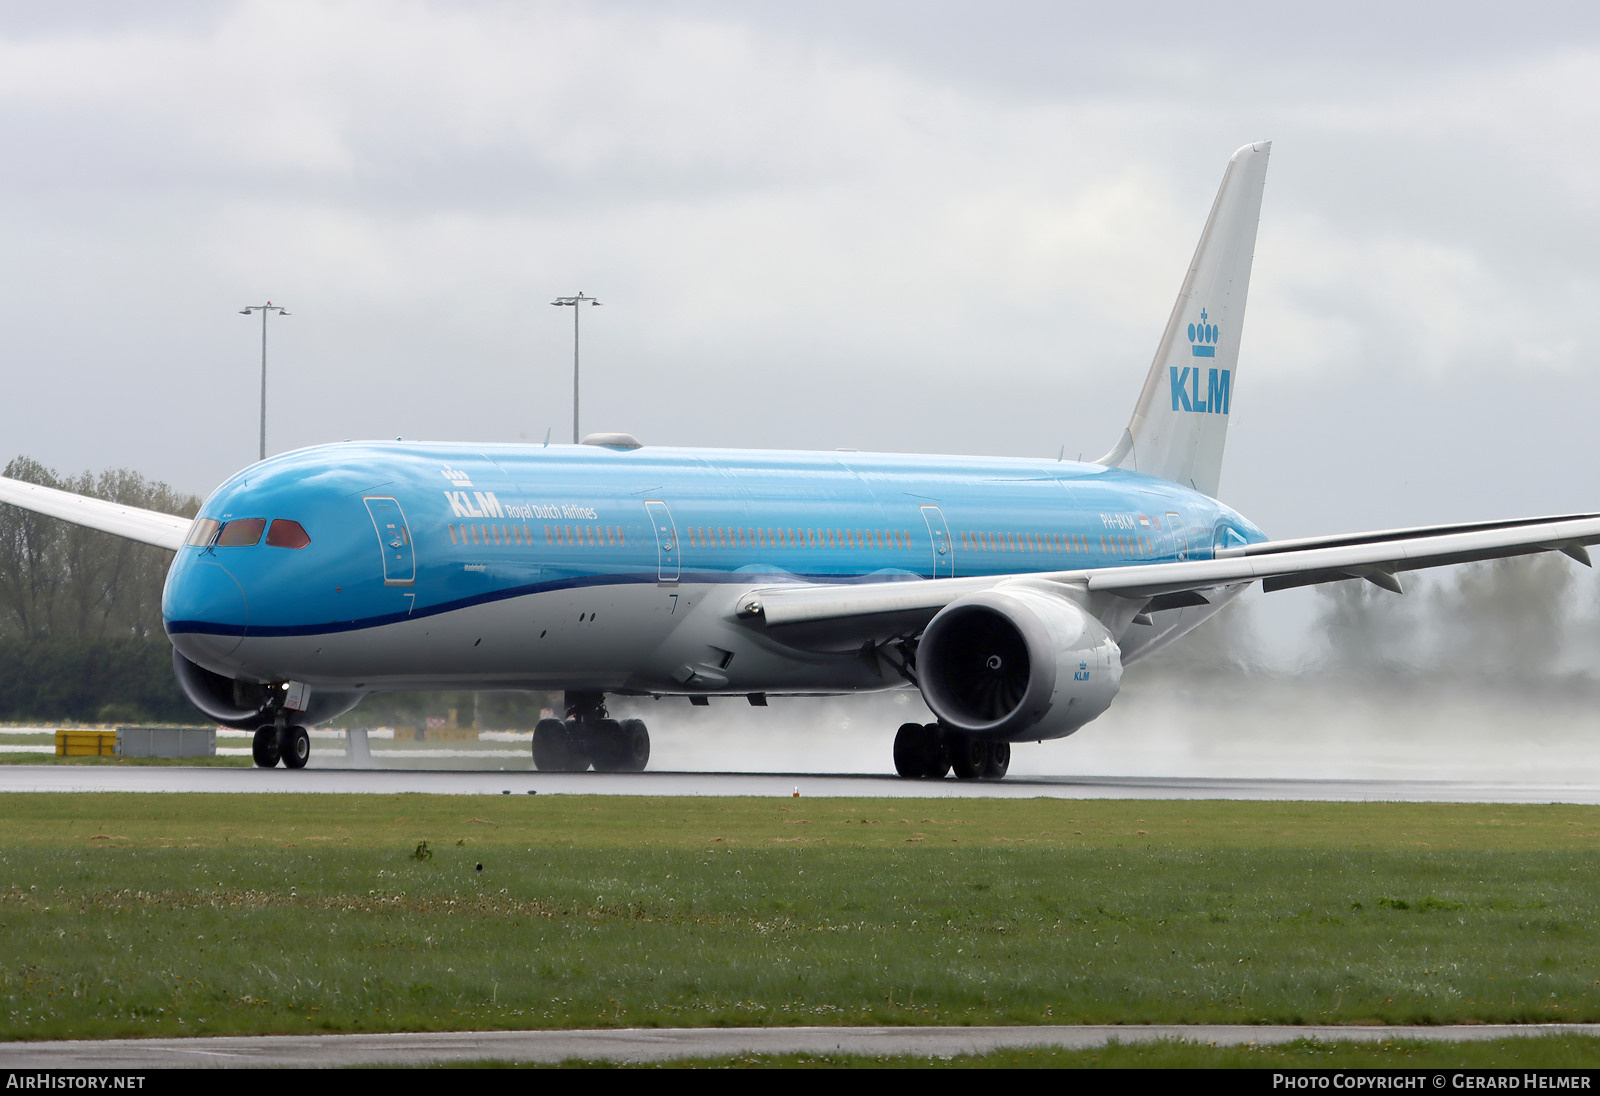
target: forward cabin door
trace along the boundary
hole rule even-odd
[[[652,526],[658,550],[658,583],[673,584],[678,582],[680,575],[679,550],[674,521],[666,504],[658,500],[649,500],[644,504]]]
[[[933,550],[932,555],[932,577],[937,578],[955,577],[955,561],[947,524],[940,508],[935,505],[923,505],[920,509],[928,529]]]
[[[378,537],[383,558],[385,585],[413,585],[415,576],[414,550],[407,523],[400,504],[394,497],[366,497],[364,501]]]

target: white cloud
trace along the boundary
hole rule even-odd
[[[54,381],[90,393],[119,385],[118,413],[190,424],[181,436],[123,432],[88,408],[89,437],[45,430],[26,406],[0,410],[0,437],[64,464],[131,463],[176,479],[199,458],[198,489],[249,455],[230,423],[252,408],[254,345],[232,313],[269,296],[289,304],[279,377],[321,393],[281,421],[282,438],[299,442],[370,432],[517,438],[563,420],[570,327],[545,301],[582,288],[608,302],[585,327],[596,375],[592,407],[651,437],[822,444],[1012,452],[1103,449],[1126,413],[1187,263],[1226,156],[1245,139],[1276,138],[1244,350],[1250,375],[1308,393],[1344,367],[1430,379],[1516,368],[1563,371],[1584,385],[1596,239],[1595,50],[1584,39],[1415,62],[1331,46],[1299,57],[1291,34],[1236,30],[1230,65],[1200,64],[1165,37],[1146,47],[1139,22],[1098,17],[1057,56],[1038,42],[1062,29],[1047,10],[934,41],[849,35],[846,27],[684,6],[241,3],[197,17],[68,24],[0,37],[0,134],[9,142],[0,195],[16,224],[0,287],[11,307],[0,334],[42,372],[17,392],[40,399]],[[131,344],[150,365],[140,385],[113,369]]]

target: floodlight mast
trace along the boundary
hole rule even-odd
[[[260,436],[258,461],[266,458],[266,411],[267,389],[267,318],[270,313],[276,312],[284,316],[290,315],[283,307],[274,305],[269,299],[263,306],[250,306],[240,310],[240,314],[248,315],[253,312],[260,311],[262,315],[262,345],[261,368],[260,413]]]
[[[579,424],[579,319],[580,305],[600,306],[601,302],[592,297],[588,297],[581,290],[577,296],[559,297],[551,302],[551,306],[568,306],[574,308],[574,368],[573,391],[573,443],[580,442]]]

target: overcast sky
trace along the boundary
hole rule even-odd
[[[1593,4],[1381,4],[755,3],[4,3],[0,19],[0,455],[28,454],[64,471],[125,465],[200,494],[255,456],[260,322],[237,311],[270,298],[293,314],[270,325],[270,448],[362,437],[532,441],[570,435],[571,312],[547,302],[582,289],[605,303],[584,313],[585,429],[627,429],[649,443],[1098,457],[1123,427],[1229,155],[1249,140],[1274,140],[1221,494],[1275,536],[1600,507],[1595,481],[1600,210],[1600,19]]]

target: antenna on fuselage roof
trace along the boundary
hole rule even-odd
[[[550,440],[551,434],[553,430],[553,426],[547,428],[547,432],[544,441],[544,447],[548,447]]]
[[[1058,454],[1058,462],[1064,461],[1064,453],[1065,447],[1063,443]]]

